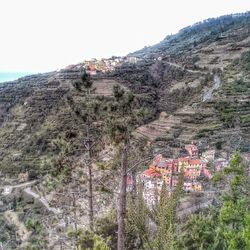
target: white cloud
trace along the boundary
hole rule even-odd
[[[1,34],[0,45],[0,71],[8,70],[17,71],[44,71],[56,69],[70,64],[79,62],[86,58],[97,57],[109,57],[113,55],[123,55],[151,44],[157,43],[170,33],[174,33],[183,27],[210,17],[214,17],[226,14],[250,10],[250,0],[212,0],[208,1],[196,0],[114,0],[35,0],[0,0],[0,30]]]

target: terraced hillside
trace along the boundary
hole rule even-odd
[[[250,34],[249,30],[250,14],[246,13],[241,15],[228,16],[210,20],[184,29],[174,36],[168,37],[159,44],[134,53],[140,60],[136,63],[125,63],[110,74],[94,77],[94,84],[96,88],[95,96],[101,96],[110,97],[114,84],[120,84],[131,91],[136,95],[141,106],[145,107],[147,114],[146,124],[137,128],[134,134],[138,137],[145,137],[151,142],[155,141],[175,147],[180,147],[183,143],[187,143],[197,139],[206,141],[210,144],[215,144],[221,141],[225,143],[225,149],[234,146],[246,150],[249,144],[249,64]],[[69,135],[78,134],[78,139],[74,137],[66,139],[68,143],[79,140],[81,135],[81,125],[76,123],[67,102],[67,96],[70,95],[77,99],[76,94],[73,89],[72,82],[79,78],[83,65],[79,64],[72,68],[59,71],[25,77],[13,82],[1,84],[0,89],[0,123],[1,129],[0,156],[1,168],[15,171],[47,164],[46,161],[55,154],[59,153],[56,143],[61,138],[65,138]],[[239,139],[234,139],[236,133]]]
[[[161,43],[133,53],[138,59],[136,63],[126,61],[112,72],[93,77],[95,92],[91,94],[91,101],[99,101],[103,107],[106,101],[112,99],[112,89],[117,84],[126,90],[131,90],[136,98],[136,105],[144,108],[143,120],[133,133],[135,139],[145,139],[156,149],[169,149],[169,158],[178,153],[184,144],[196,141],[209,147],[217,148],[220,153],[231,153],[236,149],[244,152],[250,149],[250,12],[239,15],[232,15],[205,21],[184,29],[177,34],[166,38]],[[0,219],[12,224],[17,228],[30,217],[37,219],[46,225],[46,230],[37,233],[44,239],[49,239],[50,249],[60,249],[60,237],[67,234],[68,227],[76,227],[88,224],[87,209],[88,200],[87,189],[87,172],[83,165],[84,124],[75,116],[70,104],[72,100],[84,110],[83,95],[73,88],[72,83],[79,78],[82,72],[82,63],[68,69],[24,77],[12,82],[0,84],[0,177],[2,187],[21,187],[15,184],[23,181],[23,176],[28,173],[28,181],[35,180],[30,188],[15,189],[13,194],[1,198],[1,211],[9,210],[12,203],[20,216],[13,222],[9,217]],[[99,148],[102,161],[93,163],[94,199],[94,212],[103,214],[112,210],[116,201],[118,183],[117,178],[117,163],[112,161],[116,152],[105,140],[104,132],[101,138],[102,143]],[[29,234],[29,241],[41,242],[40,238],[33,238],[36,234]],[[103,108],[100,120],[108,114]],[[63,211],[63,218],[57,215],[57,211]],[[38,210],[34,200],[41,206]],[[9,233],[14,237],[13,230]]]
[[[144,59],[135,66],[126,65],[116,70],[116,75],[123,80],[126,85],[139,95],[143,95],[150,100],[152,105],[157,109],[158,116],[147,124],[137,128],[134,134],[138,137],[142,137],[162,145],[170,145],[177,147],[195,140],[204,141],[210,145],[222,143],[225,150],[234,149],[249,150],[249,135],[250,131],[249,124],[249,64],[250,34],[249,30],[250,14],[247,13],[243,15],[227,16],[194,25],[181,31],[176,35],[167,38],[159,44],[131,54]],[[207,29],[211,22],[213,25],[212,30]]]
[[[67,100],[67,96],[71,96],[77,100],[77,95],[72,86],[72,82],[80,76],[81,70],[72,72],[64,70],[60,72],[53,72],[46,74],[35,75],[22,78],[16,81],[0,85],[0,127],[1,125],[0,134],[1,139],[0,144],[0,165],[1,171],[14,172],[21,172],[30,169],[40,168],[40,165],[46,165],[49,160],[59,153],[59,149],[56,145],[57,141],[63,139],[70,143],[73,139],[77,145],[77,136],[81,136],[79,132],[82,125],[75,120]],[[94,79],[94,87],[97,89],[93,95],[99,97],[103,96],[108,97],[112,95],[113,86],[120,83],[113,79],[102,79]]]
[[[135,135],[141,137],[145,137],[151,141],[166,141],[171,144],[176,145],[181,145],[196,140],[201,140],[206,139],[213,145],[220,141],[226,142],[228,148],[233,146],[238,149],[247,150],[249,143],[249,117],[250,113],[249,76],[249,71],[244,69],[245,59],[249,54],[249,52],[239,57],[237,61],[225,67],[223,71],[220,70],[219,73],[208,73],[210,78],[207,83],[202,86],[202,78],[197,86],[194,87],[195,92],[190,100],[186,95],[190,95],[189,87],[182,85],[182,81],[179,82],[175,80],[175,85],[171,86],[166,98],[162,97],[161,101],[166,100],[167,108],[160,107],[159,118],[147,124],[140,127],[135,131]],[[229,142],[228,138],[233,137],[236,133],[241,141],[238,146],[235,140]],[[178,101],[177,105],[173,105],[171,98],[171,93],[175,93],[174,95]],[[209,76],[205,73],[205,77]]]

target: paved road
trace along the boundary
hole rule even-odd
[[[13,186],[13,188],[20,188],[33,185],[33,184],[37,183],[37,180],[34,180],[32,181],[19,184]]]
[[[27,194],[32,197],[39,202],[49,211],[55,213],[53,214],[57,214],[61,212],[61,210],[50,206],[48,202],[45,197],[41,197],[36,193],[33,191],[32,191],[30,187],[27,188],[26,189],[25,187],[24,192]]]
[[[211,100],[213,98],[213,94],[214,90],[216,90],[220,87],[221,83],[220,77],[218,75],[214,75],[214,83],[212,87],[205,93],[204,92],[203,98],[203,102],[209,100]]]
[[[30,186],[36,183],[38,181],[36,180],[32,181],[31,181],[15,185],[10,185],[0,186],[0,190],[1,189],[5,190],[2,193],[2,195],[10,195],[8,194],[12,193],[13,189],[16,189],[25,187]]]
[[[53,214],[57,214],[61,212],[60,209],[57,209],[53,207],[51,207],[45,197],[40,197],[38,194],[31,190],[31,186],[37,183],[37,180],[35,180],[33,181],[27,182],[15,185],[8,185],[0,187],[0,188],[4,190],[2,193],[4,195],[8,195],[14,190],[12,189],[24,188],[24,192],[39,202],[49,211],[55,213]]]

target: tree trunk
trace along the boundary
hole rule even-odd
[[[93,223],[94,225],[93,220],[94,215],[93,212],[93,191],[92,174],[92,167],[89,163],[88,168],[89,182],[88,193],[89,209],[89,216],[90,230],[93,231]]]
[[[125,143],[122,148],[122,159],[121,164],[122,172],[122,176],[120,188],[118,206],[118,238],[117,249],[120,250],[125,250],[125,226],[126,206],[126,196],[127,178],[128,160],[127,143]]]
[[[93,189],[92,170],[92,166],[90,162],[88,165],[88,199],[89,207],[88,211],[89,215],[89,222],[90,230],[93,231],[94,218],[93,205]],[[91,145],[89,134],[89,124],[87,127],[87,148],[88,156],[89,160],[90,160],[92,156],[91,153]]]
[[[93,231],[94,224],[94,220],[93,201],[93,192],[92,167],[91,163],[89,163],[88,166],[88,194],[89,212],[88,210],[89,216],[89,222],[90,230]],[[92,152],[91,151],[92,145],[90,137],[90,115],[88,110],[87,119],[87,129],[86,134],[87,148],[87,152],[89,160],[91,160],[92,156]],[[90,91],[88,88],[87,93],[87,102],[89,102],[89,99]]]
[[[76,200],[74,192],[73,194],[73,202],[74,216],[74,227],[77,232],[77,220],[76,205]]]
[[[136,170],[134,169],[133,168],[131,172],[132,182],[132,193],[131,191],[132,195],[132,199],[134,203],[135,202],[137,193],[137,189],[136,174]]]

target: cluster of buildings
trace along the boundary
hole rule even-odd
[[[211,157],[213,158],[215,170],[219,171],[229,164],[225,159],[219,159],[215,161],[214,156],[214,152],[207,152],[199,157],[198,147],[193,144],[184,146],[187,153],[187,156],[172,159],[166,158],[160,154],[155,156],[155,157],[147,169],[138,175],[137,177],[143,184],[144,189],[143,193],[147,204],[153,204],[157,196],[156,193],[160,194],[159,193],[161,189],[164,181],[167,189],[170,192],[177,186],[180,174],[183,171],[184,177],[183,189],[187,192],[203,191],[202,181],[205,179],[212,179],[212,174],[208,166],[208,162],[211,162]]]
[[[69,80],[68,79],[74,80],[79,78],[79,72],[80,72],[84,69],[92,76],[97,76],[95,75],[102,76],[102,74],[104,74],[109,73],[115,70],[115,69],[123,64],[135,64],[142,59],[139,59],[141,58],[131,56],[119,57],[114,57],[114,56],[108,59],[102,59],[98,60],[94,58],[90,60],[86,60],[81,63],[66,66],[65,68],[56,71],[58,72],[56,78],[59,79]]]
[[[107,73],[111,72],[117,67],[124,63],[137,63],[139,59],[136,57],[128,56],[126,57],[112,57],[108,59],[104,59],[98,60],[97,59],[85,60],[83,63],[86,70],[90,75],[95,75],[99,73]]]

